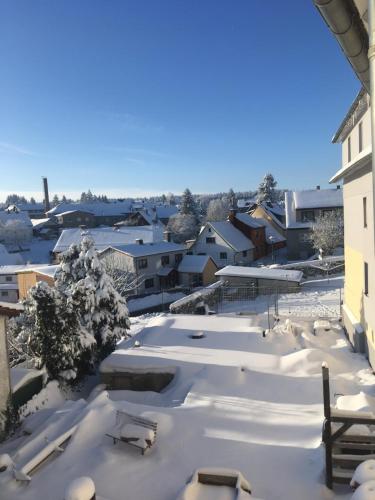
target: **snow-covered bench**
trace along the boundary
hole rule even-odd
[[[147,449],[151,448],[156,440],[157,430],[157,423],[142,417],[129,414],[123,411],[118,410],[116,413],[116,423],[112,432],[105,434],[113,439],[113,445],[120,441],[140,449],[143,456]]]

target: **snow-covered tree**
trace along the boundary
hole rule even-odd
[[[78,312],[81,324],[84,329],[93,334],[97,344],[97,358],[100,359],[113,350],[118,340],[126,335],[129,324],[128,311],[125,300],[115,288],[113,281],[106,271],[104,264],[100,261],[92,240],[88,238],[84,238],[79,246],[73,246],[62,255],[61,268],[56,274],[56,286],[64,291],[68,288],[75,308]]]
[[[68,381],[72,381],[87,371],[88,365],[91,361],[91,350],[95,340],[80,325],[78,315],[71,298],[62,293],[57,289],[44,282],[39,282],[30,289],[27,299],[24,303],[25,309],[21,317],[12,324],[9,332],[11,356],[19,361],[32,359],[34,364],[40,368],[44,367],[51,378]]]
[[[52,206],[54,206],[54,207],[58,205],[60,203],[59,198],[57,194],[56,193],[53,197],[52,202]]]
[[[234,191],[231,187],[229,191],[227,196],[229,203],[229,207],[232,208],[237,208],[237,199]]]
[[[197,220],[195,216],[190,214],[184,214],[180,213],[170,217],[167,228],[172,234],[173,240],[177,243],[183,243],[187,240],[191,239],[195,237],[198,229]]]
[[[264,177],[258,188],[257,195],[257,203],[266,202],[272,203],[276,201],[277,197],[275,190],[277,183],[274,178],[272,174],[268,173]]]
[[[182,196],[180,209],[180,213],[184,215],[191,215],[195,217],[198,221],[198,211],[196,203],[193,196],[191,192],[188,188],[186,188]]]
[[[173,193],[169,192],[167,195],[167,200],[169,204],[169,205],[173,206],[176,205],[176,201],[175,196]]]
[[[313,226],[311,238],[314,248],[320,251],[325,255],[331,255],[336,248],[344,246],[344,222],[342,212],[337,210],[333,210],[322,214],[324,215],[319,216]]]
[[[224,198],[222,199],[215,199],[210,201],[207,209],[207,213],[206,220],[211,222],[216,221],[222,221],[227,219],[229,211],[229,204],[228,199]]]

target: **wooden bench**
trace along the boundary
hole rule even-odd
[[[108,433],[105,435],[113,439],[113,444],[119,442],[123,442],[141,450],[142,456],[147,449],[151,448],[156,440],[157,432],[157,423],[142,417],[130,414],[126,412],[118,410],[116,413],[116,422],[112,433]],[[126,436],[122,436],[122,431],[125,426],[128,426],[134,428],[139,427],[141,432],[142,429],[151,431],[153,435],[153,439],[143,439],[136,435],[132,436],[130,435]]]

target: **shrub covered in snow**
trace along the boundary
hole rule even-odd
[[[331,211],[324,214],[318,218],[313,226],[311,239],[315,249],[323,251],[323,255],[332,255],[334,251],[337,247],[343,247],[344,243],[344,222],[342,213],[339,211]]]

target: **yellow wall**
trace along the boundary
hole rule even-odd
[[[36,283],[40,281],[44,281],[50,286],[54,286],[54,280],[52,277],[48,276],[32,271],[33,272],[27,271],[18,273],[19,298],[21,300],[25,299],[30,288],[36,285]]]
[[[359,251],[355,250],[348,246],[345,246],[345,303],[355,317],[358,322],[360,322],[363,316],[363,299],[364,277],[364,267],[363,256]]]

